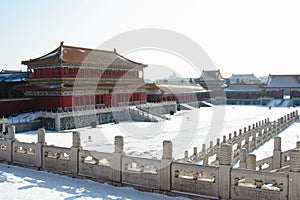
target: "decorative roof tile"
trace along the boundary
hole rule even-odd
[[[135,62],[126,58],[119,54],[115,51],[109,51],[93,49],[84,48],[80,47],[66,46],[62,43],[58,48],[51,52],[45,55],[38,58],[32,59],[25,61],[20,62],[29,67],[37,67],[57,64],[64,63],[76,65],[98,66],[109,67],[118,67],[133,68],[137,67],[139,68],[148,66],[147,65],[140,63]]]

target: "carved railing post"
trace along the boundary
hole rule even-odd
[[[115,149],[113,155],[112,167],[113,169],[113,180],[115,183],[113,184],[118,184],[122,182],[122,158],[124,155],[124,140],[123,136],[115,136],[114,145]]]
[[[274,147],[272,161],[272,169],[280,169],[281,167],[281,153],[282,155],[281,148],[281,138],[279,137],[275,137],[274,140]]]
[[[10,163],[11,162],[13,162],[13,151],[14,151],[13,147],[13,143],[16,141],[15,136],[15,126],[13,125],[9,125],[8,128],[8,133],[2,137],[6,138],[5,139],[6,143],[6,150],[7,154],[6,155],[6,161]]]
[[[289,189],[288,199],[300,199],[299,184],[300,186],[300,148],[295,148],[297,149],[292,149],[290,152],[290,165],[289,180],[289,184],[288,191]]]
[[[166,191],[170,191],[171,189],[171,162],[173,161],[173,157],[172,153],[173,151],[172,142],[170,141],[163,141],[163,153],[161,161],[160,174],[160,189]]]
[[[75,131],[71,134],[73,134],[73,147],[72,145],[70,155],[71,169],[71,173],[73,174],[77,174],[79,171],[79,161],[80,163],[79,156],[79,151],[82,149],[81,144],[80,132],[76,131]]]
[[[230,184],[231,186],[230,179],[230,173],[232,166],[233,153],[232,152],[232,146],[228,144],[222,144],[221,148],[220,157],[219,176],[219,196],[223,199],[230,199]]]
[[[247,159],[246,163],[247,161],[247,169],[252,170],[256,170],[256,156],[253,154],[248,154]]]
[[[39,128],[37,132],[38,132],[38,137],[36,145],[35,154],[35,165],[38,169],[43,167],[43,153],[42,149],[45,144],[45,129],[43,128]]]
[[[248,168],[247,167],[247,150],[245,148],[241,148],[243,149],[240,149],[240,159],[239,168],[244,169]]]

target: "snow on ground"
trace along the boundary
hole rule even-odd
[[[281,146],[282,152],[295,148],[296,148],[296,142],[299,141],[300,141],[300,123],[299,121],[293,124],[288,128],[278,135],[278,137],[281,137]],[[265,158],[269,157],[273,155],[274,143],[274,138],[265,143],[264,145],[258,148],[252,152],[250,153],[256,155],[257,160],[261,160]]]
[[[5,199],[9,200],[14,199],[30,200],[34,199],[53,200],[65,199],[66,200],[79,199],[120,200],[138,200],[142,199],[144,200],[171,199],[175,198],[164,195],[151,193],[141,192],[128,187],[116,187],[106,184],[102,184],[88,180],[77,179],[45,172],[12,166],[4,164],[0,164],[0,199]],[[186,199],[179,197],[175,199]]]
[[[164,140],[171,140],[173,143],[173,154],[174,158],[182,158],[185,150],[189,150],[190,155],[192,153],[192,149],[195,145],[200,149],[203,143],[209,144],[210,139],[216,142],[216,138],[233,132],[265,119],[269,117],[271,121],[276,119],[297,109],[294,108],[272,108],[256,106],[216,106],[212,107],[203,107],[199,109],[181,111],[172,116],[167,116],[172,118],[158,123],[145,122],[120,122],[120,124],[109,124],[99,125],[95,128],[86,127],[76,129],[81,132],[82,145],[84,149],[91,150],[95,150],[105,152],[112,152],[114,139],[115,135],[122,135],[124,138],[124,147],[127,155],[147,157],[152,158],[154,157],[160,159],[162,154],[162,144]],[[72,143],[72,130],[67,130],[59,133],[47,131],[46,136],[46,140],[47,144],[53,144],[57,146],[67,147],[71,147]],[[19,141],[26,142],[36,142],[37,138],[36,131],[31,132],[18,133],[16,137]]]
[[[23,122],[27,122],[31,121],[34,115],[34,113],[32,112],[28,112],[30,113],[25,113],[15,116],[10,116],[8,119],[10,123],[16,123]]]

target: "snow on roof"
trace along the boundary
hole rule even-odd
[[[220,70],[213,70],[207,71],[203,70],[202,73],[201,78],[200,76],[200,81],[214,81],[218,80],[218,81],[222,80],[223,82],[224,78],[221,75]]]
[[[240,91],[241,92],[262,91],[262,88],[260,84],[232,84],[234,85],[229,85],[226,89],[225,87],[225,92],[236,92]]]
[[[267,82],[267,84],[266,88],[300,88],[300,75],[269,75]]]
[[[174,94],[189,93],[193,93],[200,92],[204,90],[206,90],[198,84],[194,83],[176,83],[178,84],[172,83],[156,83],[157,86],[163,91],[164,91],[164,94]]]
[[[105,66],[108,67],[122,67],[131,68],[135,67],[142,68],[148,66],[141,63],[135,62],[122,56],[115,51],[111,51],[92,49],[84,48],[80,47],[66,46],[62,43],[59,47],[53,51],[45,55],[38,58],[32,59],[25,61],[20,62],[29,67],[37,67],[65,63],[77,65]]]
[[[4,81],[5,82],[19,82],[25,80],[25,79],[27,76],[27,72],[19,72],[9,73],[1,72],[0,75],[0,82]]]

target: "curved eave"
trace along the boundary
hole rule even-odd
[[[148,66],[149,65],[142,65],[134,66],[114,64],[113,65],[103,64],[94,64],[70,62],[60,61],[56,62],[40,63],[36,64],[38,63],[31,64],[33,63],[28,63],[31,61],[22,61],[22,64],[27,65],[29,69],[36,68],[48,67],[59,64],[59,65],[61,64],[78,65],[78,68],[82,67],[86,68],[91,67],[95,68],[99,67],[111,69],[118,68],[132,69],[137,68],[142,69]],[[67,67],[65,66],[60,66],[63,67]]]

